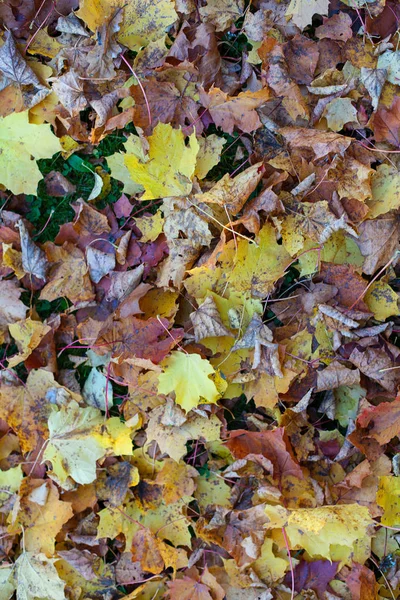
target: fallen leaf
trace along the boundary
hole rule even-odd
[[[203,439],[211,442],[219,439],[221,423],[217,417],[213,415],[208,419],[195,413],[191,413],[186,417],[184,412],[177,406],[172,403],[168,403],[152,410],[149,417],[149,422],[147,430],[147,435],[148,441],[156,441],[162,452],[166,452],[169,456],[177,462],[186,454],[186,441],[193,440]]]
[[[216,204],[224,208],[228,215],[236,215],[243,207],[247,199],[256,188],[263,175],[263,171],[262,163],[258,163],[250,167],[233,178],[226,174],[207,192],[195,196],[198,201],[207,203]]]
[[[132,0],[127,6],[122,3],[124,15],[120,30],[118,34],[118,41],[126,46],[131,50],[136,51],[150,43],[159,39],[165,35],[169,27],[173,25],[177,18],[177,15],[174,8],[174,3],[170,0],[136,0]]]
[[[159,379],[158,392],[164,394],[175,393],[176,402],[187,412],[196,407],[202,402],[215,403],[220,395],[213,380],[208,376],[216,374],[214,370],[207,360],[203,359],[197,354],[189,354],[175,351],[161,363],[164,372],[159,375]]]
[[[386,142],[396,147],[400,146],[400,98],[395,97],[391,106],[388,108],[384,106],[380,106],[372,119],[372,124],[375,136],[376,142]]]
[[[206,6],[200,8],[199,10],[200,14],[205,22],[210,22],[216,27],[216,31],[224,31],[230,27],[243,13],[244,9],[244,0],[207,0]]]
[[[190,315],[194,330],[195,338],[196,342],[200,341],[201,339],[209,337],[232,336],[232,333],[223,325],[214,300],[211,296],[208,296],[195,312]]]
[[[363,562],[370,551],[371,536],[369,530],[373,522],[366,507],[351,505],[327,506],[316,508],[295,510],[290,513],[286,530],[290,549],[304,548],[310,557],[321,557],[351,564],[352,559],[358,562]]]
[[[370,311],[374,313],[375,318],[380,321],[384,321],[390,317],[398,314],[398,303],[399,297],[397,293],[392,289],[390,285],[382,281],[376,281],[370,286],[364,298],[364,300]]]
[[[328,12],[329,0],[292,0],[286,11],[286,15],[291,18],[292,22],[302,30],[311,23],[312,17],[315,13],[322,15],[326,15]]]
[[[199,138],[199,150],[196,162],[195,175],[199,180],[204,179],[211,169],[219,163],[221,156],[222,149],[226,143],[224,139],[214,134]]]
[[[10,578],[9,578],[17,591],[17,596],[18,600],[34,600],[37,598],[48,598],[51,600],[64,600],[65,596],[65,582],[60,578],[54,565],[56,559],[49,558],[43,553],[36,554],[24,551],[17,559],[14,570]]]
[[[31,155],[36,159],[50,158],[62,149],[59,140],[52,132],[49,124],[35,125],[29,123],[28,112],[14,113],[0,119],[0,182],[15,194],[36,194],[38,182],[42,179],[42,175],[35,160],[31,160]]]
[[[325,117],[329,128],[333,131],[337,132],[343,129],[344,125],[348,123],[358,123],[357,112],[356,108],[353,105],[350,98],[335,98],[326,107],[323,113],[323,117]]]
[[[125,157],[125,163],[133,181],[143,186],[145,190],[141,200],[155,199],[166,196],[182,196],[190,192],[192,187],[191,179],[194,173],[199,146],[193,133],[190,139],[188,148],[184,142],[184,135],[181,130],[175,130],[169,125],[158,123],[149,139],[149,150],[148,159],[142,164],[135,155],[129,155]],[[173,156],[173,163],[169,162]]]
[[[369,218],[375,218],[392,210],[397,209],[400,205],[400,174],[397,169],[385,164],[378,166],[376,171],[372,178],[371,186],[372,196],[367,201],[370,210],[369,214]]]
[[[63,525],[74,515],[70,503],[61,501],[57,488],[52,481],[34,480],[29,481],[25,480],[21,487],[18,507],[13,516],[9,529],[10,533],[16,533],[23,527],[25,531],[25,548],[27,552],[31,552],[35,555],[42,552],[47,555],[53,555],[55,548],[55,537],[60,531]]]
[[[115,267],[116,263],[115,254],[113,253],[104,252],[96,248],[89,246],[86,251],[86,258],[89,270],[91,280],[95,283],[99,283],[104,276],[109,274]]]
[[[185,574],[182,579],[176,579],[172,582],[168,582],[168,598],[180,598],[183,600],[222,600],[226,597],[224,588],[219,585],[216,578],[209,572],[207,568],[201,574],[192,567],[191,571],[196,578],[194,579]]]
[[[104,420],[100,411],[92,407],[80,408],[76,402],[71,402],[69,405],[51,413],[48,421],[49,433],[49,442],[43,454],[43,461],[48,461],[52,463],[53,471],[61,486],[65,484],[69,476],[79,484],[88,484],[96,479],[96,461],[106,455],[107,450],[113,449],[115,453],[131,454],[132,449],[130,434],[131,430],[118,420],[118,427],[111,417],[105,424],[107,434],[102,435],[101,431],[104,424]]]
[[[20,299],[22,289],[15,280],[11,279],[12,280],[0,280],[0,339],[3,344],[8,336],[8,325],[25,319],[27,308]]]
[[[202,103],[208,110],[216,126],[221,128],[225,133],[232,133],[236,125],[242,131],[248,133],[257,129],[262,124],[255,109],[258,108],[268,100],[270,96],[270,91],[266,88],[253,92],[242,92],[233,98],[219,88],[213,88],[207,93],[202,91],[200,95]]]
[[[106,376],[95,368],[92,368],[86,380],[82,390],[83,397],[88,405],[99,409],[108,413],[109,409],[113,406],[113,389],[111,383]]]
[[[45,254],[32,240],[22,220],[19,220],[17,224],[20,234],[22,257],[22,266],[26,274],[37,278],[44,281],[46,280],[46,273],[48,265]]]
[[[9,366],[13,367],[27,359],[33,351],[41,342],[44,336],[51,331],[51,327],[39,321],[35,321],[28,317],[27,319],[10,324],[9,329],[11,335],[15,341],[19,350],[19,353],[9,359]]]
[[[293,475],[301,479],[303,475],[300,467],[292,456],[289,444],[285,439],[283,428],[277,428],[271,431],[253,432],[242,430],[237,430],[230,433],[229,438],[226,444],[236,458],[244,458],[249,454],[260,454],[272,461],[274,469],[274,478],[279,479],[283,476]]]

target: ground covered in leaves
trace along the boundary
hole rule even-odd
[[[0,600],[168,599],[177,600],[368,600],[400,597],[400,365],[397,263],[400,233],[400,3],[391,0],[1,0],[0,11],[3,26],[0,45]]]

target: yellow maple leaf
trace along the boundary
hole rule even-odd
[[[174,129],[168,124],[158,123],[148,140],[149,144],[148,162],[141,162],[136,155],[130,154],[125,155],[124,161],[130,173],[132,180],[144,187],[145,191],[141,199],[146,200],[156,199],[168,196],[182,196],[191,192],[192,186],[191,179],[194,173],[196,164],[196,157],[199,149],[199,145],[194,132],[189,138],[189,144],[186,146],[184,133],[179,129]]]
[[[381,519],[382,523],[390,527],[399,527],[400,523],[400,477],[390,476],[381,476],[379,479],[379,486],[376,498],[376,503],[384,509],[384,513]]]
[[[211,415],[207,418],[193,412],[186,416],[180,407],[175,404],[171,401],[167,401],[165,405],[158,406],[149,413],[149,420],[147,430],[147,442],[156,441],[162,453],[166,453],[177,462],[186,454],[186,442],[189,440],[195,440],[202,439],[209,443],[214,442],[219,439],[220,433],[221,423],[216,415]]]
[[[138,51],[142,47],[161,38],[166,34],[167,28],[173,24],[177,18],[177,14],[175,11],[175,2],[172,0],[131,0],[124,6],[124,16],[122,25],[118,35],[118,40],[131,50]]]
[[[121,533],[125,535],[127,548],[131,547],[133,538],[136,532],[143,526],[147,528],[161,539],[168,539],[174,546],[191,544],[191,537],[188,527],[191,523],[185,516],[186,505],[194,499],[190,496],[183,496],[179,501],[167,505],[162,501],[156,506],[142,506],[139,500],[132,501],[118,509],[110,507],[104,509],[99,512],[100,521],[97,534],[97,538],[108,537],[113,539]]]
[[[368,216],[371,219],[396,209],[400,206],[400,173],[396,167],[387,164],[383,164],[378,166],[372,178],[372,197],[365,202],[370,207],[370,212]]]
[[[25,532],[25,547],[27,551],[35,553],[43,552],[48,555],[54,554],[55,538],[63,526],[74,514],[70,503],[61,501],[57,487],[51,480],[25,479],[21,487],[19,501],[15,511],[8,516],[10,524],[8,531],[12,534],[17,534],[23,527]]]
[[[136,135],[130,135],[124,144],[124,146],[126,153],[118,152],[108,157],[107,158],[107,162],[114,178],[120,181],[124,184],[124,190],[127,194],[132,195],[140,193],[143,191],[143,186],[132,181],[131,175],[126,165],[125,158],[131,155],[136,156],[140,161],[144,162],[146,159],[144,148],[144,139]]]
[[[207,360],[203,359],[197,354],[187,354],[182,352],[174,351],[161,364],[163,371],[159,376],[158,392],[164,394],[175,392],[176,402],[187,412],[194,408],[200,403],[215,403],[220,395],[215,384],[208,376],[216,374],[214,369]]]
[[[391,316],[395,316],[399,314],[398,303],[398,295],[391,287],[391,286],[383,281],[375,281],[370,287],[364,297],[364,301],[377,320],[384,321]]]
[[[31,158],[40,159],[49,158],[62,149],[59,140],[52,132],[49,124],[36,125],[29,122],[28,111],[13,113],[0,119],[0,182],[15,194],[36,194],[38,182],[43,178],[36,162]]]
[[[274,227],[267,222],[259,232],[258,244],[243,239],[237,240],[237,252],[235,252],[235,239],[227,244],[233,255],[225,260],[221,253],[221,267],[226,270],[229,286],[237,291],[247,292],[256,297],[264,297],[273,287],[274,282],[284,274],[286,267],[291,263],[291,257],[284,247],[277,242]]]
[[[93,31],[102,26],[106,20],[110,18],[113,13],[123,4],[120,0],[83,0],[78,4],[80,5],[79,9],[76,13],[78,17],[84,21],[89,28]]]
[[[353,560],[362,564],[369,557],[371,538],[368,527],[374,523],[369,514],[368,508],[357,504],[347,504],[349,505],[328,506],[306,509],[298,509],[291,511],[286,528],[290,549],[304,549],[310,557],[325,558],[332,561],[336,560],[351,565]]]
[[[16,355],[9,359],[9,366],[13,367],[28,358],[32,352],[40,343],[42,339],[47,333],[51,331],[51,327],[39,321],[35,321],[29,318],[9,325],[9,330],[17,345],[20,352]]]
[[[137,51],[151,42],[157,41],[166,34],[167,28],[171,26],[177,18],[173,0],[131,0],[127,3],[123,0],[81,0],[79,9],[76,14],[85,22],[92,31],[96,31],[121,8],[123,9],[123,17],[121,26],[118,33],[118,41],[132,50]]]
[[[77,483],[84,484],[90,483],[96,479],[96,461],[109,454],[118,455],[122,454],[127,455],[132,453],[132,444],[130,438],[131,429],[121,422],[117,416],[105,421],[101,411],[93,407],[81,408],[73,401],[66,406],[62,406],[61,410],[52,412],[48,420],[49,436],[49,442],[43,454],[43,459],[52,462],[53,471],[62,487],[71,476]]]
[[[164,219],[160,210],[158,210],[154,215],[144,216],[136,219],[135,224],[140,230],[142,234],[140,241],[142,243],[155,241],[162,231],[163,231]]]
[[[215,134],[212,134],[208,136],[199,138],[199,152],[197,157],[195,174],[199,179],[203,179],[212,168],[218,164],[221,156],[222,149],[226,141],[224,138],[220,137]]]
[[[283,577],[289,566],[289,561],[276,555],[273,550],[273,539],[266,537],[262,546],[260,556],[252,565],[257,575],[263,580],[269,583],[276,581]]]

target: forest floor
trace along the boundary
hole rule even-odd
[[[400,320],[399,316],[400,164],[400,3],[391,0],[4,0],[0,7],[0,314],[0,600],[119,600],[368,600],[400,597]]]

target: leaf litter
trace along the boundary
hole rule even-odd
[[[6,0],[1,3],[0,84],[0,600],[168,599],[229,600],[356,600],[400,597],[400,375],[399,262],[400,220],[399,5],[393,0],[116,0],[68,0],[44,2]]]

